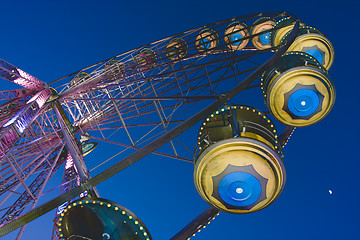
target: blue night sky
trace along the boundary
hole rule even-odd
[[[222,213],[191,240],[226,239],[275,239],[280,240],[295,239],[354,239],[358,234],[359,216],[358,191],[360,164],[357,144],[359,131],[356,125],[360,115],[354,107],[360,84],[356,73],[358,69],[357,58],[360,49],[353,42],[360,37],[357,29],[358,13],[349,0],[337,1],[233,1],[193,0],[171,1],[119,1],[111,0],[89,1],[15,1],[11,3],[2,3],[0,16],[1,22],[0,57],[45,82],[49,82],[108,58],[160,39],[203,25],[237,16],[264,11],[286,11],[292,13],[309,25],[321,30],[333,43],[336,54],[334,63],[329,73],[337,88],[337,100],[331,113],[321,122],[309,127],[297,129],[284,149],[287,181],[284,191],[277,201],[262,211],[245,215],[234,215]],[[208,207],[197,193],[193,183],[193,164],[151,155],[97,186],[101,197],[114,201],[134,212],[146,224],[154,240],[168,240]],[[52,228],[53,211],[28,224],[22,239],[50,239]],[[86,157],[86,161],[97,161],[108,146],[102,146]],[[50,183],[49,189],[60,183],[61,176],[57,175]],[[6,240],[16,239],[16,231],[0,238]],[[195,126],[187,136],[195,138],[199,126]],[[260,90],[255,90],[257,102],[263,102]],[[2,83],[1,91],[8,89],[8,83]],[[329,194],[329,188],[334,192]]]

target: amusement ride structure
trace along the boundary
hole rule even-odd
[[[116,56],[47,84],[6,62],[0,59],[0,77],[24,88],[1,91],[0,122],[0,237],[20,227],[17,239],[20,239],[27,223],[50,211],[54,211],[54,225],[52,239],[142,239],[151,240],[151,232],[139,218],[126,208],[110,200],[102,199],[95,186],[150,154],[154,154],[180,160],[194,164],[194,183],[199,195],[211,206],[176,234],[171,239],[188,239],[202,228],[221,211],[238,214],[256,212],[272,204],[280,196],[286,181],[283,148],[296,127],[305,127],[319,122],[330,112],[335,100],[335,87],[327,72],[334,61],[334,50],[332,44],[323,33],[287,13],[260,13],[228,19],[193,29],[146,45]],[[99,160],[91,169],[83,158],[100,144],[114,144],[119,151],[111,157],[118,160],[115,164],[102,170],[108,159]],[[258,88],[265,103],[260,111],[254,106],[245,105],[236,99],[243,90]],[[56,188],[60,193],[59,197],[49,198],[45,186],[59,169],[63,172],[63,179]],[[179,136],[197,123],[201,123],[198,135],[193,136],[194,141],[181,141]],[[47,199],[45,203],[38,204],[40,199]]]

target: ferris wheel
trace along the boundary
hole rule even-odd
[[[335,88],[328,72],[334,61],[334,47],[323,33],[287,13],[259,13],[225,20],[203,26],[148,44],[93,65],[50,83],[45,83],[7,62],[0,60],[0,77],[24,88],[1,92],[0,167],[0,237],[20,227],[19,240],[27,223],[50,211],[54,211],[54,225],[52,239],[151,239],[151,230],[131,211],[115,202],[101,198],[96,186],[150,154],[158,155],[194,164],[194,183],[199,195],[211,206],[177,233],[171,239],[188,239],[205,226],[221,211],[236,214],[249,213],[258,211],[270,205],[280,196],[286,181],[283,149],[296,127],[305,127],[319,122],[330,112],[335,100]],[[262,108],[239,102],[240,91],[257,88],[261,91],[264,102]],[[116,151],[107,157],[90,163],[83,158],[88,155],[91,159],[91,151],[103,144],[116,145]],[[63,181],[52,187],[61,193],[57,198],[51,198],[45,188],[58,170],[63,170]],[[201,124],[197,134],[191,141],[179,137],[197,123]],[[41,199],[47,199],[46,203],[39,204]]]

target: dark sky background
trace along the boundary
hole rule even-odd
[[[1,4],[0,20],[1,24],[0,57],[45,82],[49,82],[113,56],[177,33],[213,22],[237,16],[264,11],[287,11],[294,14],[307,24],[321,30],[332,42],[336,51],[335,61],[329,72],[337,88],[337,100],[331,113],[321,122],[309,127],[297,129],[284,150],[287,181],[284,191],[278,200],[268,208],[252,214],[236,215],[222,213],[203,230],[190,239],[198,240],[221,239],[275,239],[279,240],[296,239],[355,239],[359,234],[359,194],[358,190],[360,163],[358,141],[359,130],[358,125],[360,115],[356,106],[359,95],[358,58],[359,54],[358,11],[353,5],[353,1],[263,1],[212,1],[185,0],[179,1],[89,1],[15,1]],[[145,224],[155,240],[167,240],[209,206],[197,194],[193,182],[193,164],[151,155],[98,186],[101,197],[117,202],[134,212]],[[51,239],[53,211],[28,224],[22,239]],[[86,161],[96,161],[104,150],[96,149]],[[15,239],[16,231],[1,238],[5,240]],[[61,177],[57,176],[50,184],[55,187]],[[6,90],[8,83],[1,83],[1,90]],[[257,91],[258,101],[262,101],[260,91]]]

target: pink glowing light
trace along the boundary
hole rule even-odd
[[[27,103],[27,104],[32,102],[36,101],[36,102],[40,109],[41,108],[47,100],[48,98],[51,94],[51,90],[49,88],[45,89],[43,91],[39,92],[32,97]]]
[[[25,88],[34,89],[39,89],[44,87],[45,85],[45,84],[36,78],[25,72],[18,68],[17,69],[17,70],[22,78],[26,80],[25,81],[21,83],[25,84],[20,86],[24,86]]]
[[[27,83],[28,81],[22,78],[18,78],[12,81],[17,84],[26,88],[28,84]]]
[[[70,154],[68,153],[67,159],[65,165],[65,169],[68,169],[74,166],[73,160]]]

